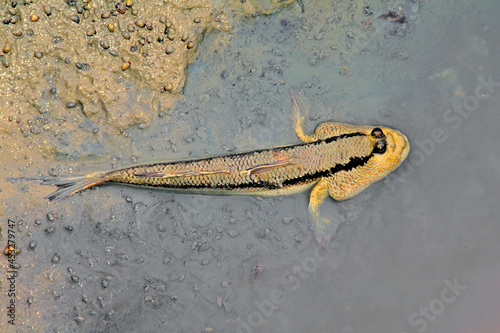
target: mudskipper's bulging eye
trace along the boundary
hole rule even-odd
[[[387,144],[388,143],[384,140],[383,140],[376,142],[373,149],[373,153],[378,154],[382,154],[386,152]]]
[[[373,129],[371,133],[372,137],[377,138],[383,138],[385,136],[383,132],[380,128],[377,127]]]

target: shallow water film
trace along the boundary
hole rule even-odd
[[[500,130],[500,5],[499,1],[431,0],[188,0],[125,0],[19,0],[0,3],[0,243],[2,247],[0,286],[0,332],[330,332],[411,333],[434,332],[485,333],[500,332],[500,206]],[[299,143],[293,128],[290,89],[297,89],[306,96],[305,127],[308,134],[321,122],[332,120],[359,125],[383,125],[399,130],[408,136],[412,149],[406,161],[394,172],[350,200],[337,202],[327,197],[321,207],[321,215],[329,218],[337,229],[329,247],[318,246],[308,212],[309,192],[273,197],[192,195],[112,184],[90,189],[53,203],[44,198],[56,188],[39,185],[43,177],[72,176],[144,163],[198,158]]]

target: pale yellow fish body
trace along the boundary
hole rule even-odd
[[[319,205],[328,195],[337,200],[344,200],[352,197],[397,168],[408,155],[410,147],[406,136],[396,130],[380,126],[357,126],[333,122],[327,122],[320,124],[312,135],[304,135],[302,128],[302,119],[299,115],[299,107],[297,100],[301,101],[301,94],[293,92],[293,104],[296,134],[304,143],[229,155],[182,161],[149,164],[130,167],[103,173],[95,173],[79,178],[49,179],[45,183],[58,185],[59,189],[47,197],[51,200],[57,200],[87,188],[106,182],[113,182],[144,186],[211,194],[230,194],[270,196],[298,193],[312,187],[309,209],[316,222],[318,242],[326,243],[331,235],[326,231],[330,220],[319,217]]]

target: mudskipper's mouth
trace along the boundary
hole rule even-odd
[[[393,130],[387,133],[387,138],[389,149],[393,154],[398,157],[399,161],[398,165],[405,160],[409,153],[410,149],[410,145],[408,140],[406,136],[400,132],[395,130]]]

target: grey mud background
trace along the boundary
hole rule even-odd
[[[16,14],[9,13],[10,2],[4,3],[2,18],[17,16],[20,22],[1,25],[3,56],[0,125],[1,247],[8,245],[8,219],[15,222],[16,258],[15,297],[9,297],[8,258],[1,261],[0,332],[361,332],[400,333],[427,332],[500,333],[500,207],[499,142],[500,106],[500,6],[497,1],[408,1],[404,0],[267,2],[163,2],[152,8],[138,2],[114,18],[118,35],[129,30],[127,21],[135,23],[130,10],[154,23],[151,43],[134,28],[131,39],[147,56],[137,56],[125,38],[109,35],[109,22],[100,22],[100,9],[82,9],[89,2],[50,2],[59,33],[33,25],[48,21],[42,1],[18,1]],[[333,119],[357,124],[383,124],[402,130],[410,139],[413,149],[403,167],[352,200],[340,203],[326,200],[321,211],[339,225],[334,241],[327,252],[318,248],[311,231],[307,212],[308,194],[272,198],[192,196],[120,186],[102,186],[54,204],[42,199],[53,190],[29,181],[7,179],[52,174],[69,175],[139,163],[229,153],[298,142],[292,129],[289,88],[299,88],[308,98],[307,128],[312,131],[319,122]],[[160,15],[172,20],[180,35],[163,40],[181,54],[175,59],[165,56],[166,45],[154,46],[167,23]],[[8,306],[13,299],[16,307],[15,327],[8,323]],[[194,38],[190,49],[182,38],[181,31]],[[78,14],[85,26],[71,25],[72,16]],[[99,6],[114,7],[114,2],[94,2]],[[197,16],[205,26],[190,25]],[[39,21],[31,21],[31,13],[39,14]],[[36,50],[37,35],[43,50]]]

